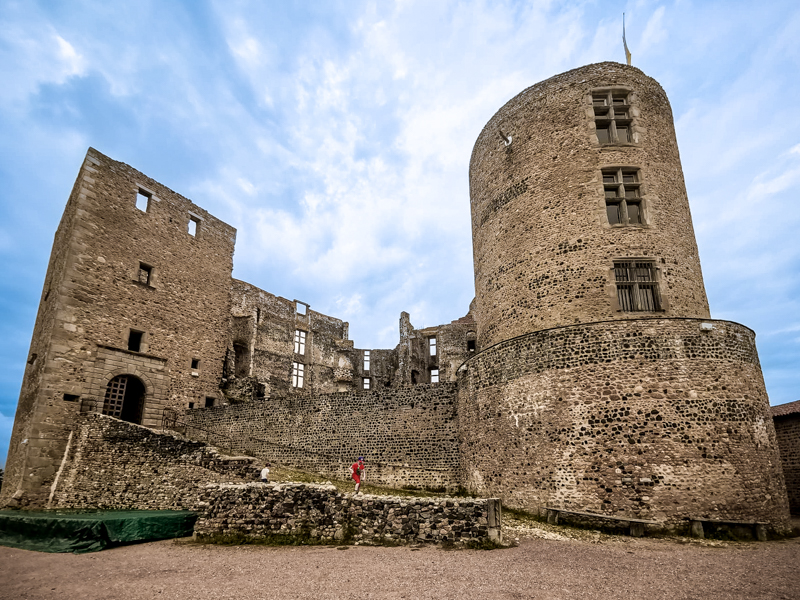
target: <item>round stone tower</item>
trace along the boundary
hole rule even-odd
[[[602,63],[571,71],[528,88],[503,106],[484,128],[475,144],[470,165],[470,184],[479,347],[485,347],[522,334],[571,324],[630,318],[632,311],[638,316],[689,317],[709,318],[709,313],[669,103],[660,85],[637,69],[614,63]],[[638,281],[619,291],[616,280],[627,277]]]
[[[638,69],[616,63],[601,63],[576,69],[530,87],[505,104],[485,127],[475,145],[469,166],[479,351],[459,371],[459,414],[463,484],[475,494],[499,496],[510,506],[534,510],[547,506],[657,520],[668,526],[680,526],[692,518],[769,521],[779,531],[788,527],[788,503],[753,332],[740,324],[710,319],[669,103],[661,86]]]

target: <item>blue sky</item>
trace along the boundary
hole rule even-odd
[[[623,58],[620,17],[624,11],[633,64],[662,83],[671,101],[712,315],[754,328],[771,403],[779,404],[800,398],[800,208],[800,5],[793,1],[740,2],[414,1],[98,1],[42,2],[0,1],[0,208],[0,250],[6,274],[0,282],[0,465],[4,462],[27,352],[55,229],[88,146],[147,173],[238,229],[234,276],[281,296],[307,301],[315,310],[350,321],[350,335],[358,347],[392,348],[397,344],[399,312],[407,310],[418,328],[463,317],[474,294],[469,214],[468,165],[473,143],[487,120],[509,99],[530,85],[580,65]]]

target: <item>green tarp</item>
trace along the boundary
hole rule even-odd
[[[0,511],[0,545],[45,552],[68,552],[81,553],[99,551],[113,545],[189,536],[193,531],[196,514],[188,511],[58,511]]]

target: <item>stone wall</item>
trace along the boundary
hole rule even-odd
[[[225,456],[203,443],[191,441],[172,435],[159,433],[144,427],[97,414],[87,414],[77,417],[49,504],[53,508],[90,508],[158,510],[175,509],[191,509],[197,502],[204,485],[213,482],[236,482],[251,481],[258,478],[260,466],[253,466],[254,458]]]
[[[225,537],[280,540],[293,542],[306,541],[326,543],[364,543],[368,544],[447,543],[462,545],[501,541],[501,505],[496,499],[450,498],[416,498],[344,494],[338,492],[335,487],[292,483],[284,484],[249,483],[244,485],[216,484],[206,485],[194,510],[200,514],[195,526],[196,536],[200,539],[217,539]]]
[[[456,384],[442,383],[388,389],[329,394],[313,394],[295,395],[221,408],[195,410],[187,412],[187,436],[204,435],[206,431],[212,432],[221,443],[230,444],[235,451],[288,466],[322,473],[341,479],[349,479],[349,467],[358,455],[367,457],[367,482],[400,487],[439,488],[457,488],[458,448],[455,408]]]
[[[772,407],[772,411],[778,446],[785,479],[790,510],[794,514],[800,514],[800,400],[789,404]]]
[[[535,510],[547,506],[651,519],[677,525],[691,517],[767,521],[778,531],[788,527],[788,507],[768,402],[759,366],[752,331],[735,323],[713,320],[713,330],[701,330],[699,319],[643,319],[580,325],[533,333],[490,347],[468,361],[460,373],[458,407],[463,479],[469,492],[482,496],[499,496],[505,505]]]
[[[532,331],[585,322],[629,318],[616,304],[613,261],[624,257],[654,262],[662,304],[659,315],[708,318],[709,312],[669,103],[661,85],[636,68],[609,62],[580,67],[531,86],[506,103],[489,121],[476,141],[469,166],[478,333],[481,348]],[[623,167],[638,170],[643,223],[612,226],[607,215],[602,169]],[[626,92],[632,137],[629,143],[600,143],[596,134],[592,91],[613,89]],[[507,146],[501,134],[512,139]]]

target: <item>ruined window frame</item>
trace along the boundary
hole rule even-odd
[[[613,269],[616,293],[617,310],[624,313],[639,312],[663,312],[665,304],[661,298],[658,273],[658,269],[654,260],[650,259],[620,259],[614,261]]]
[[[439,371],[438,367],[437,369],[431,369],[430,372],[430,381],[432,384],[440,382]]]
[[[135,207],[140,211],[144,213],[148,213],[149,211],[151,201],[153,197],[153,193],[143,188],[139,187],[136,194]]]
[[[362,381],[362,386],[364,390],[370,390],[371,388],[371,378],[369,377],[364,377]]]
[[[144,348],[146,332],[134,329],[129,329],[128,331],[126,348],[132,352],[144,352]]]
[[[203,218],[193,213],[189,212],[189,217],[187,225],[187,231],[190,236],[194,238],[198,238],[200,234]]]
[[[366,372],[370,371],[370,369],[371,355],[369,350],[364,350],[363,353],[363,370]]]
[[[437,354],[437,336],[433,336],[428,338],[429,350],[429,356],[436,356]]]
[[[300,355],[304,356],[306,352],[306,344],[307,332],[303,330],[297,329],[295,330],[294,345],[294,353]]]
[[[208,396],[207,395],[204,399],[204,408],[211,408],[215,406],[216,404],[216,398]]]
[[[297,362],[292,362],[292,388],[302,389],[304,386],[304,372],[305,364]]]
[[[153,287],[153,282],[154,268],[150,265],[146,263],[140,261],[136,280],[141,284],[149,287]],[[143,281],[142,273],[147,274]]]
[[[633,114],[632,91],[624,88],[600,88],[591,91],[591,103],[595,126],[595,133],[598,142],[601,146],[619,144],[636,144],[638,140],[634,132],[633,121]],[[607,131],[607,136],[601,135],[600,131]],[[621,139],[624,130],[626,139]]]
[[[641,171],[638,167],[625,166],[607,167],[601,169],[601,180],[603,185],[604,201],[606,209],[606,218],[610,227],[640,226],[648,224],[647,217],[646,202],[644,196],[644,188]],[[611,217],[612,210],[616,211],[617,219],[614,223]],[[638,219],[632,220],[631,215],[632,211],[637,214]],[[635,206],[636,212],[630,209]]]

